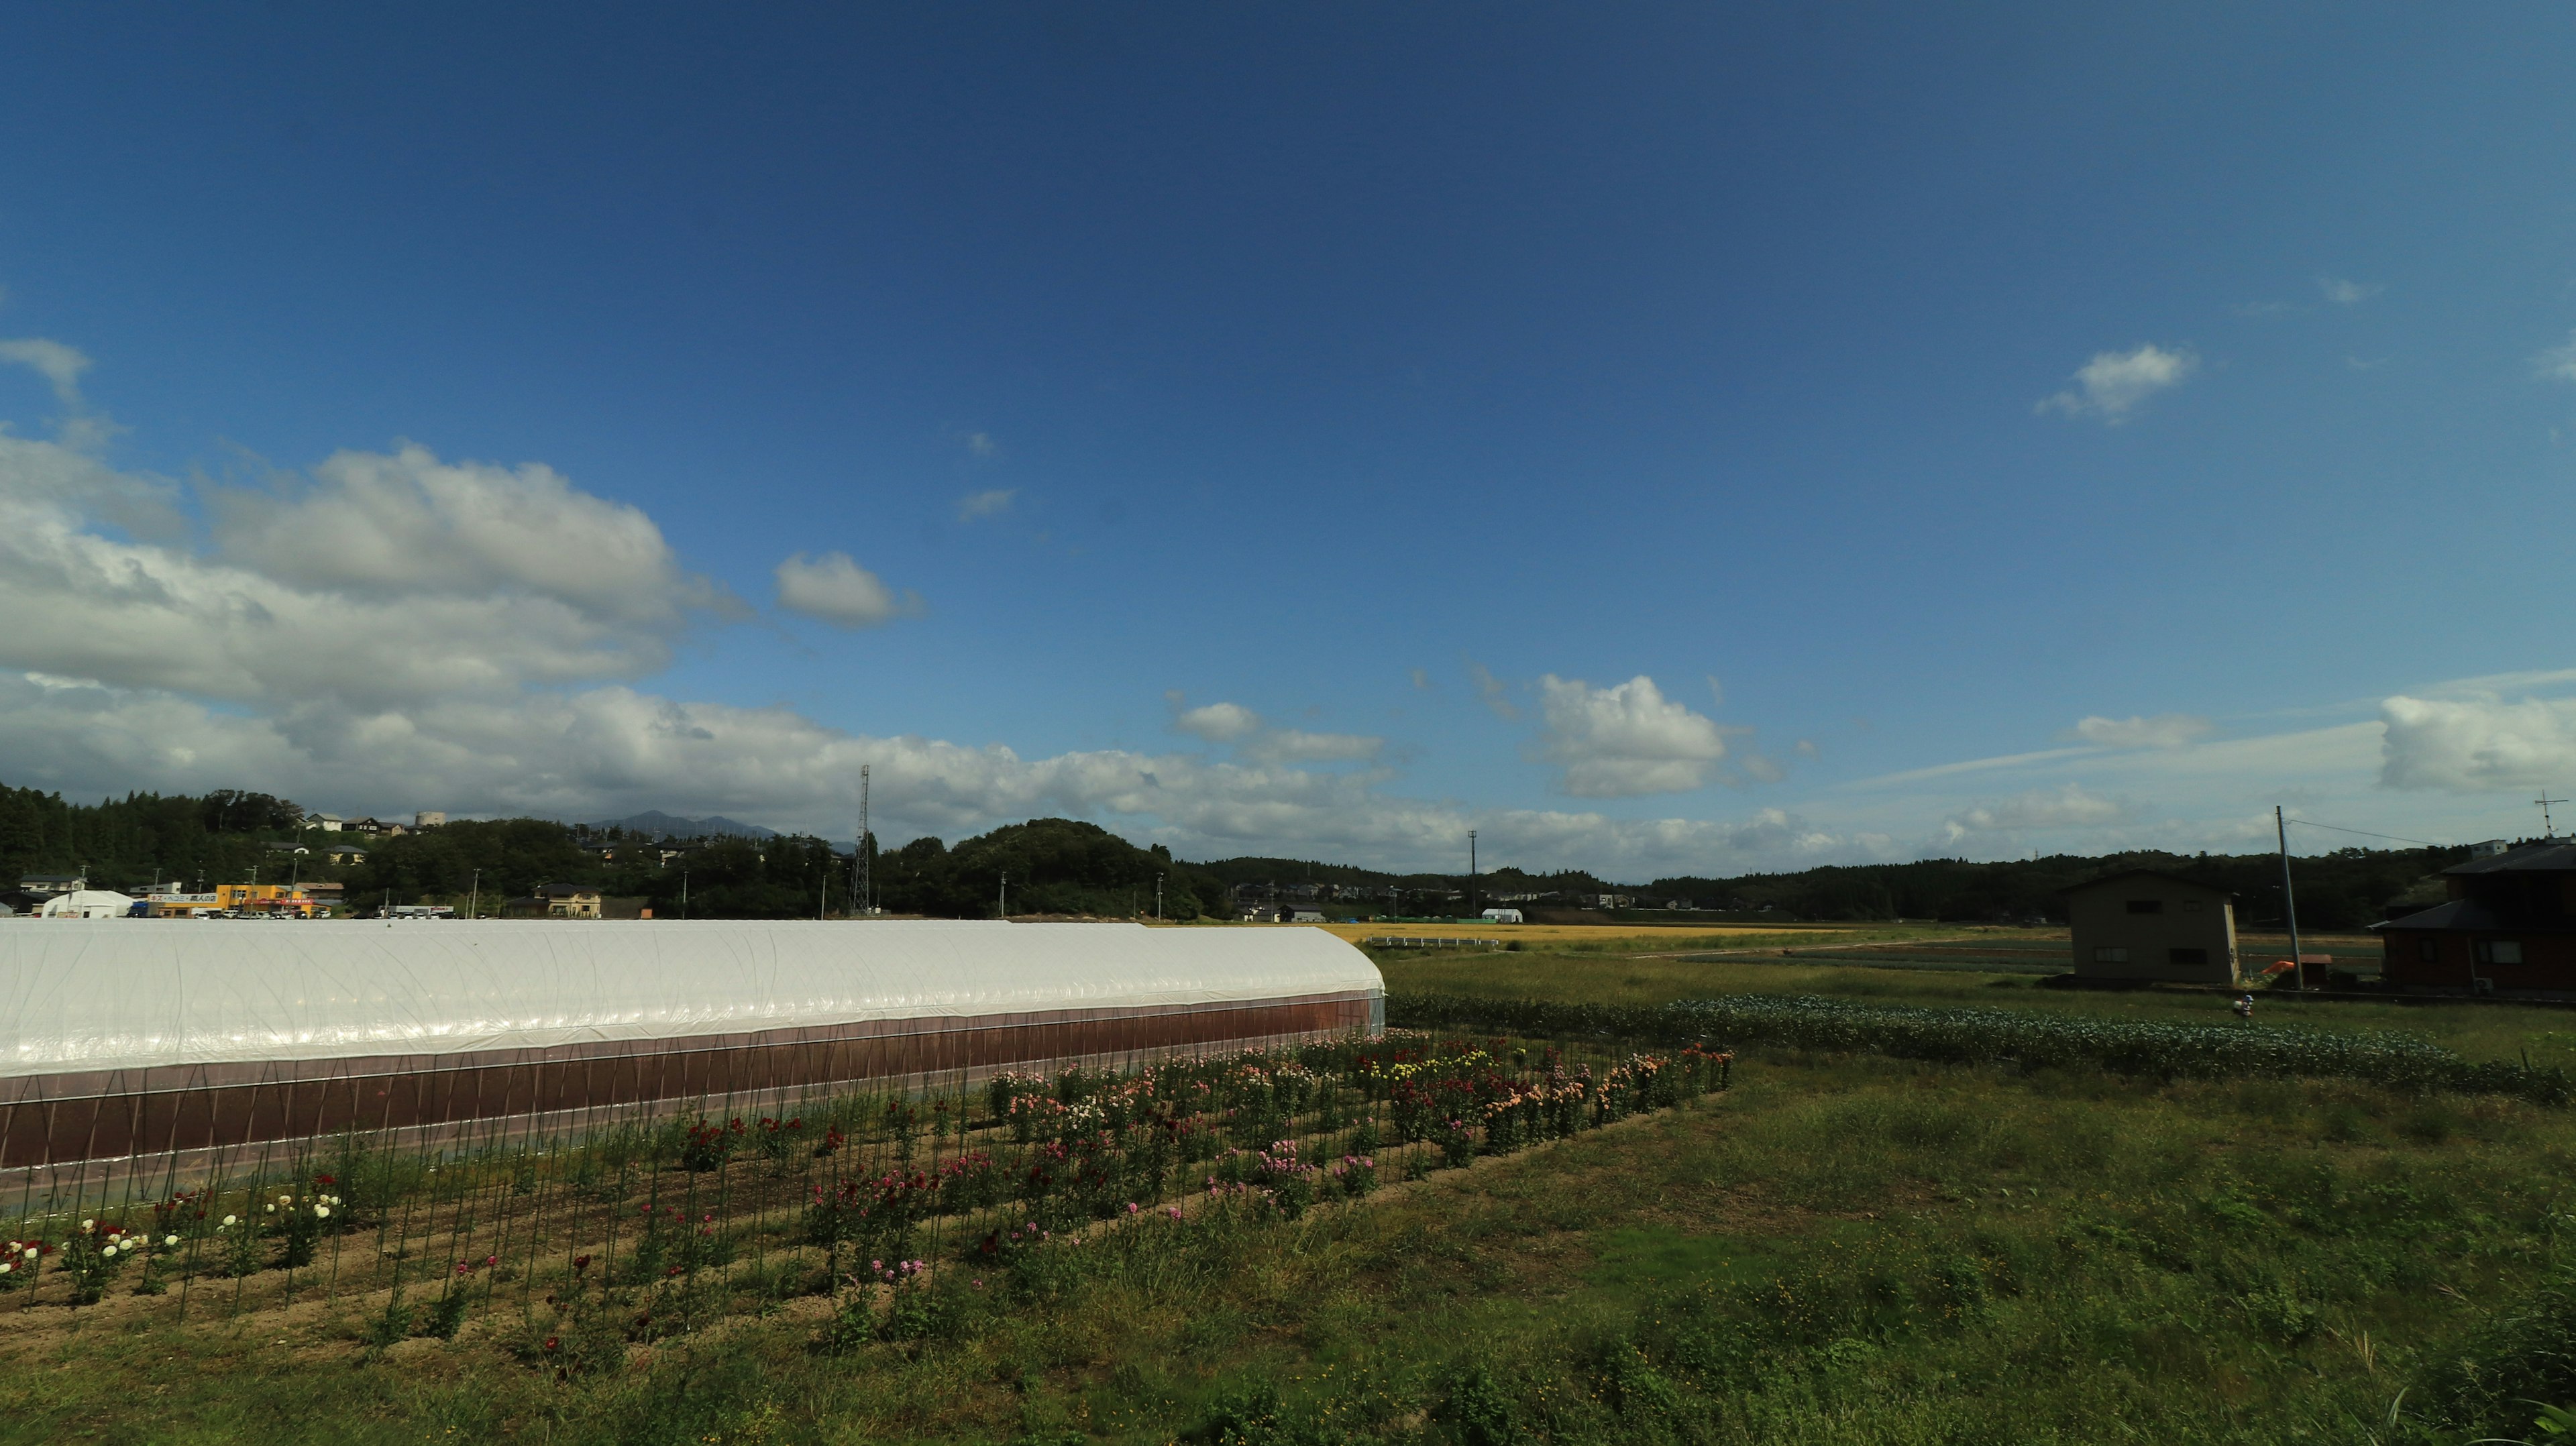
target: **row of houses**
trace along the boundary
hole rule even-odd
[[[2371,926],[2381,936],[2381,986],[2401,990],[2513,995],[2576,994],[2576,841],[2550,837],[2512,845],[2496,844],[2437,874],[2443,898]],[[2175,876],[2144,870],[2108,876],[2065,890],[2076,975],[2095,980],[2239,985],[2254,977],[2295,967],[2292,961],[2241,958],[2231,893]],[[2306,955],[2295,964],[2311,971],[2331,960]]]

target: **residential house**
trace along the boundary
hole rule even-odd
[[[346,821],[339,816],[325,813],[309,813],[303,820],[303,827],[329,832],[340,832],[346,827]]]
[[[88,886],[84,875],[22,875],[18,882],[18,892],[41,899],[84,890]]]
[[[2135,982],[2177,982],[2233,986],[2241,982],[2231,893],[2169,874],[2148,870],[2132,870],[2099,878],[2062,890],[2072,936],[2074,972],[2080,979]]]
[[[2382,981],[2400,989],[2503,993],[2576,991],[2576,841],[2551,837],[2481,854],[2440,872],[2448,901],[2373,926],[2383,939]]]
[[[527,897],[509,900],[504,906],[505,917],[534,918],[597,919],[603,917],[603,898],[597,890],[579,886],[546,885]]]

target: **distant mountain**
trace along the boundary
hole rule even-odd
[[[586,826],[596,829],[623,828],[631,832],[684,838],[721,835],[758,839],[779,837],[777,831],[759,825],[744,823],[720,816],[693,818],[674,816],[656,809],[622,818],[593,822]]]

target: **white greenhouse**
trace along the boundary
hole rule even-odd
[[[21,925],[0,931],[0,1167],[185,1153],[356,1130],[450,1131],[480,1122],[586,1118],[663,1101],[770,1098],[848,1081],[975,1077],[998,1070],[1242,1048],[1374,1032],[1383,1025],[1383,980],[1366,955],[1323,930],[937,921],[806,922],[622,921],[237,923],[137,920],[81,929]]]

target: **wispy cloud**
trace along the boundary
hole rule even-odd
[[[958,520],[962,523],[995,516],[1007,511],[1013,506],[1018,489],[992,489],[974,493],[958,500],[956,511]]]
[[[979,458],[990,458],[998,455],[1000,448],[997,440],[989,434],[980,431],[966,434],[963,440],[967,451],[972,455]]]
[[[2542,378],[2576,383],[2576,334],[2571,334],[2571,338],[2566,344],[2543,351],[2534,358],[2535,370]]]
[[[2057,412],[2070,417],[2093,417],[2115,426],[2127,420],[2149,397],[2181,385],[2198,369],[2198,356],[2188,348],[2169,350],[2145,343],[2130,352],[2100,352],[2072,375],[2077,387],[2054,394],[2035,405],[2038,413]]]
[[[2109,748],[2173,748],[2185,746],[2209,735],[2213,726],[2206,718],[2176,713],[2148,717],[2134,716],[2124,719],[2088,715],[2069,730],[2072,737]]]
[[[0,362],[29,367],[45,377],[62,406],[77,409],[83,405],[78,380],[93,363],[86,354],[66,344],[43,338],[0,339]]]
[[[2321,275],[2315,279],[2321,292],[2328,301],[2338,306],[2354,306],[2371,299],[2382,293],[2385,288],[2384,283],[2359,283],[2351,280]]]
[[[1509,699],[1509,686],[1478,661],[1469,657],[1464,665],[1481,702],[1499,717],[1507,721],[1517,721],[1521,710]]]

